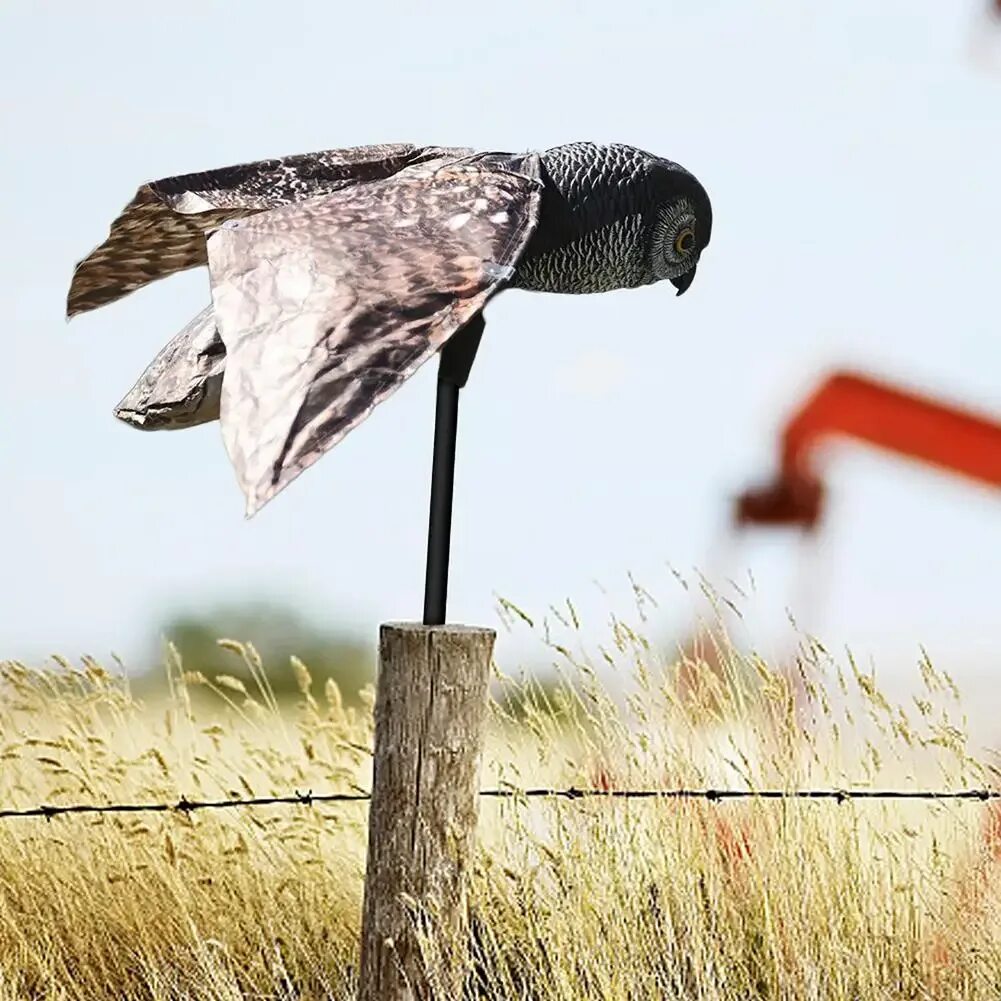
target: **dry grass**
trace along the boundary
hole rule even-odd
[[[1001,830],[983,804],[574,802],[485,802],[474,887],[470,997],[578,1001],[582,999],[757,999],[996,998],[1001,995],[1001,897],[995,867],[1001,848]],[[12,821],[0,823],[0,998],[347,998],[351,994],[363,864],[365,807],[349,806]],[[986,785],[991,776],[968,750],[954,686],[930,664],[922,664],[919,694],[908,708],[891,705],[870,676],[847,662],[840,669],[815,642],[803,642],[797,666],[786,675],[720,645],[707,660],[666,656],[624,622],[613,621],[610,643],[592,656],[578,648],[576,617],[569,606],[537,627],[563,678],[557,691],[499,679],[501,692],[520,691],[517,717],[497,706],[485,776],[487,784],[724,785],[788,787],[806,784]],[[155,709],[137,704],[123,679],[90,662],[43,671],[7,663],[0,679],[0,803],[150,800],[351,789],[367,783],[370,720],[366,710],[345,709],[333,684],[313,694],[307,670],[294,664],[304,696],[294,718],[273,703],[252,650],[235,647],[261,682],[251,696],[236,679],[188,677],[172,662],[170,700]],[[613,671],[629,692],[611,695],[600,677]],[[190,697],[194,687],[212,689],[216,703]]]

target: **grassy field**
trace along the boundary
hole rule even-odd
[[[984,804],[554,801],[484,802],[472,902],[470,998],[554,1000],[998,998],[1001,994],[1001,820]],[[363,882],[365,805],[347,804],[179,814],[11,819],[0,824],[0,998],[117,999],[350,998]],[[717,643],[704,658],[660,651],[629,624],[613,620],[606,646],[580,650],[572,608],[532,626],[559,671],[559,684],[545,687],[499,676],[484,784],[537,785],[796,787],[801,785],[966,787],[990,785],[991,770],[968,751],[957,694],[946,676],[924,662],[909,706],[891,705],[871,676],[804,640],[797,663],[780,672]],[[7,662],[0,681],[0,806],[79,801],[145,801],[347,790],[367,786],[371,724],[367,708],[346,708],[337,689],[293,662],[302,697],[294,710],[276,704],[252,649],[229,644],[235,665],[249,666],[257,683],[188,673],[172,658],[169,695],[148,706],[135,699],[122,675],[90,662],[37,669]]]

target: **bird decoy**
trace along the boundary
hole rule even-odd
[[[376,145],[290,156],[144,183],[112,225],[107,239],[75,268],[66,306],[70,316],[102,306],[169,274],[207,263],[213,301],[160,352],[115,411],[119,418],[140,429],[181,428],[220,418],[224,441],[251,515],[348,433],[434,354],[440,351],[425,621],[444,621],[458,392],[468,376],[483,329],[482,309],[491,296],[506,287],[557,293],[593,293],[669,280],[681,295],[691,284],[713,226],[710,199],[700,182],[679,164],[629,146],[575,142],[544,151],[515,154],[407,144]]]

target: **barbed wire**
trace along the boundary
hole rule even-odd
[[[821,788],[815,789],[764,789],[690,788],[644,789],[562,788],[542,787],[522,789],[512,787],[485,789],[479,792],[480,798],[501,799],[541,798],[573,800],[589,799],[642,800],[704,800],[712,803],[730,800],[804,800],[844,802],[856,800],[970,801],[983,802],[1001,800],[1001,790],[981,788],[960,790],[852,789]],[[310,791],[286,795],[208,800],[193,800],[182,797],[178,801],[146,803],[85,803],[0,809],[0,820],[35,817],[50,820],[63,815],[78,814],[191,813],[197,811],[289,805],[313,806],[322,804],[366,802],[372,798],[367,791],[315,794]]]

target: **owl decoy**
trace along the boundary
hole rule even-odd
[[[173,272],[207,264],[213,302],[162,350],[116,410],[116,416],[141,429],[180,428],[220,418],[226,447],[252,514],[345,435],[481,311],[490,297],[505,287],[555,293],[593,293],[669,280],[681,295],[690,285],[712,229],[711,203],[699,180],[678,164],[625,145],[576,142],[540,152],[515,154],[402,144],[369,146],[284,157],[145,183],[111,226],[108,239],[76,266],[68,298],[69,316],[102,306]]]

